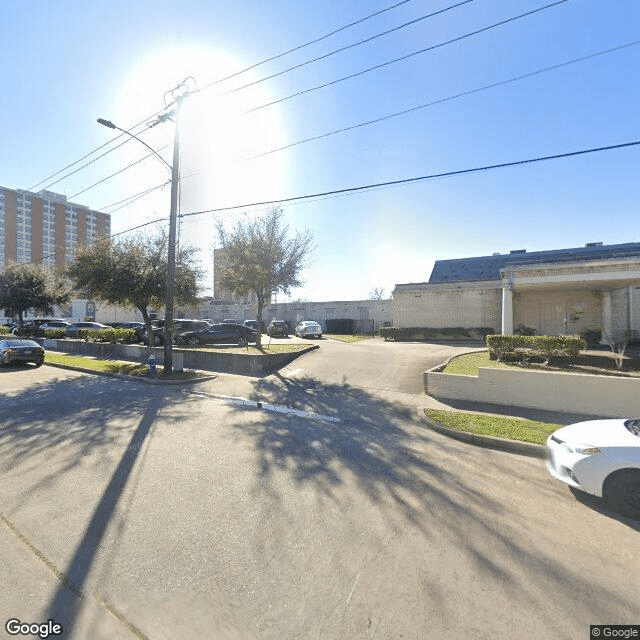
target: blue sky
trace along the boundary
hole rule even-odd
[[[406,60],[242,116],[247,110],[477,30],[549,4],[552,0],[474,0],[370,42],[228,95],[222,93],[458,3],[454,0],[412,0],[335,35],[192,95],[183,109],[181,211],[185,213],[341,189],[640,140],[638,124],[640,44],[626,48],[252,160],[252,155],[640,40],[640,4],[635,0],[572,0]],[[199,88],[394,4],[399,0],[299,2],[292,1],[187,0],[180,3],[132,0],[103,3],[0,0],[5,28],[0,43],[0,67],[4,88],[0,98],[0,184],[10,188],[49,188],[97,210],[169,180],[168,170],[154,157],[90,189],[84,189],[147,154],[134,140],[54,185],[48,177],[113,138],[113,132],[95,123],[100,116],[126,129],[162,109],[164,94],[189,74]],[[435,260],[525,249],[530,251],[580,246],[588,242],[621,243],[639,240],[637,208],[640,197],[640,146],[548,162],[283,205],[291,231],[311,229],[316,246],[302,287],[291,296],[311,300],[365,299],[376,286],[390,293],[395,283],[427,281]],[[255,216],[264,208],[247,206],[237,211],[184,218],[180,241],[200,246],[202,263],[208,269],[216,219],[232,225],[241,215]],[[111,214],[113,233],[168,215],[170,190],[166,186]],[[173,127],[166,123],[139,134],[157,150],[173,142]],[[170,163],[170,145],[162,153]]]

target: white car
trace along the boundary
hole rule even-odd
[[[316,322],[312,321],[300,321],[296,326],[294,331],[296,335],[302,338],[309,337],[313,337],[322,338],[322,329],[320,325]]]
[[[552,476],[581,491],[604,498],[615,510],[633,518],[640,518],[640,419],[612,419],[587,421],[566,426],[551,434],[547,440],[547,467]]]

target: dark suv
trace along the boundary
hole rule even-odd
[[[289,330],[287,325],[285,321],[279,320],[272,320],[267,328],[267,334],[271,337],[278,336],[289,337]]]
[[[179,342],[183,333],[190,332],[201,331],[210,328],[211,325],[206,321],[189,319],[174,319],[173,342]],[[157,321],[157,326],[153,326],[154,339],[153,344],[158,345],[164,344],[165,329],[164,325],[164,321]],[[143,342],[148,343],[148,341],[145,330],[143,338]]]
[[[202,344],[236,344],[240,346],[246,346],[250,343],[256,343],[257,333],[251,329],[242,325],[235,323],[218,323],[203,330],[183,333],[178,340],[178,344],[191,347],[196,347]]]

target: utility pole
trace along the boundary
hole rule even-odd
[[[164,336],[164,375],[171,375],[173,371],[173,350],[174,310],[176,258],[175,252],[176,244],[177,211],[178,199],[180,150],[180,138],[179,131],[180,111],[186,95],[176,97],[175,124],[172,173],[171,192],[170,219],[168,245],[168,262],[166,286],[166,302]]]

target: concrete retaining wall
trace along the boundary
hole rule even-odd
[[[203,349],[199,350],[193,350],[182,348],[174,348],[174,368],[178,369],[179,357],[183,358],[182,367],[189,369],[195,369],[225,373],[230,373],[259,376],[278,370],[304,353],[319,348],[317,344],[293,353],[258,355],[235,353],[227,353]],[[143,362],[148,358],[148,347],[131,345],[86,342],[82,340],[59,340],[45,339],[41,341],[45,349],[69,353]],[[153,351],[160,366],[164,361],[164,348],[154,346]]]
[[[597,416],[626,417],[640,417],[640,378],[628,378],[609,376],[486,368],[480,368],[478,377],[442,373],[436,370],[427,371],[424,375],[425,393],[438,398],[474,401],[513,406],[582,413]]]

